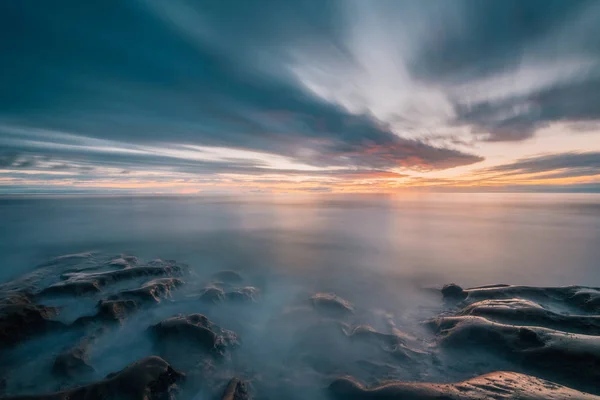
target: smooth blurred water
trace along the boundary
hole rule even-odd
[[[551,285],[579,284],[600,286],[600,195],[572,194],[436,194],[431,193],[388,196],[338,196],[174,197],[7,197],[0,199],[0,282],[16,277],[54,256],[85,251],[97,251],[132,254],[148,259],[158,257],[187,263],[194,269],[262,269],[332,285],[353,280],[357,283],[374,276],[414,283],[419,286],[440,284],[453,281],[465,286],[492,283]]]

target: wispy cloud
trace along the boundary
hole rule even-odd
[[[483,179],[479,166],[497,143],[519,143],[538,136],[541,128],[560,123],[572,127],[563,133],[587,131],[595,151],[600,149],[599,129],[600,53],[595,37],[600,36],[600,8],[595,1],[532,0],[525,2],[513,0],[402,1],[388,0],[365,2],[360,0],[243,2],[224,0],[218,2],[141,0],[128,3],[106,2],[82,6],[78,0],[67,0],[57,13],[56,4],[23,2],[0,5],[0,22],[11,39],[0,44],[5,71],[0,76],[0,165],[2,177],[24,180],[23,175],[71,174],[71,186],[87,186],[104,178],[106,185],[131,182],[162,174],[167,179],[211,179],[194,183],[215,185],[229,173],[251,179],[270,175],[296,183],[304,174],[306,183],[320,176],[330,187],[394,189],[408,183],[407,176],[457,169],[457,180],[465,167],[475,172],[472,179]],[[488,169],[488,176],[505,173]],[[574,174],[574,169],[551,174]]]

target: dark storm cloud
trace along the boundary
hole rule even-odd
[[[486,169],[484,172],[488,172],[499,173],[503,176],[529,174],[547,173],[539,177],[541,179],[589,176],[600,175],[600,152],[590,152],[580,153],[572,152],[568,153],[554,154],[520,159],[513,163],[505,164]]]

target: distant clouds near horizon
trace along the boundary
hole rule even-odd
[[[404,1],[318,0],[306,1],[161,0],[44,2],[8,0],[0,3],[2,73],[0,85],[0,193],[59,192],[222,193],[257,192],[394,192],[406,189],[455,190],[600,191],[600,2],[580,0],[460,0]]]

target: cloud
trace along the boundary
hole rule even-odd
[[[0,164],[16,173],[71,173],[74,180],[104,175],[133,179],[160,173],[170,177],[238,175],[325,176],[329,179],[403,179],[393,174],[422,173],[473,165],[485,159],[477,153],[488,142],[518,142],[534,137],[541,128],[559,121],[582,131],[600,122],[600,49],[595,38],[600,37],[600,7],[596,1],[528,0],[469,0],[417,2],[388,0],[369,2],[359,0],[295,1],[264,0],[260,2],[175,0],[139,0],[132,2],[99,2],[82,6],[79,0],[65,0],[59,13],[51,2],[0,4],[0,22],[11,41],[0,41],[0,54],[4,61],[0,84],[0,144],[7,151]]]
[[[574,177],[595,176],[600,175],[600,152],[588,152],[580,153],[573,152],[569,153],[552,154],[521,159],[512,163],[495,166],[481,171],[487,173],[498,173],[502,176],[536,174],[545,173],[537,178],[542,179]]]
[[[33,6],[23,3],[11,8],[4,17],[16,38],[16,44],[2,49],[8,61],[8,72],[1,78],[6,89],[0,96],[6,120],[15,125],[29,124],[57,131],[75,132],[82,136],[135,144],[183,144],[244,149],[281,155],[308,165],[342,167],[442,169],[479,162],[482,158],[458,150],[402,138],[384,121],[379,120],[367,110],[353,111],[315,95],[296,80],[289,68],[290,56],[287,50],[299,46],[303,40],[322,40],[314,32],[320,32],[329,43],[335,35],[334,29],[313,30],[315,24],[332,25],[336,12],[324,12],[317,2],[310,6],[289,3],[285,6],[269,2],[244,6],[250,17],[240,20],[225,6],[208,7],[198,2],[166,2],[147,1],[124,7],[115,3],[85,7],[65,7],[66,13],[53,13],[51,4]],[[101,15],[119,15],[107,30]],[[8,23],[10,19],[22,20],[22,25]],[[22,32],[21,25],[36,28]],[[288,20],[278,22],[277,15]],[[277,11],[264,12],[271,6]]]

